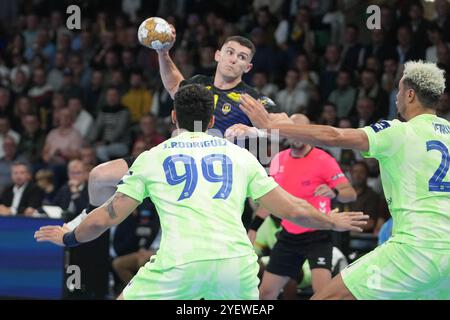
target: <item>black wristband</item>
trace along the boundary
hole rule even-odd
[[[82,243],[78,242],[75,236],[75,232],[74,231],[70,231],[72,232],[65,233],[63,237],[63,243],[64,243],[66,247],[75,247],[81,244]]]
[[[264,221],[265,219],[262,218],[256,215],[252,221],[250,225],[249,229],[257,231]]]
[[[339,196],[339,190],[335,188],[332,188],[332,189],[335,194],[334,200],[335,199]]]

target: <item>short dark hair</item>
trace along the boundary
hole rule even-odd
[[[11,164],[11,168],[17,166],[24,166],[28,172],[29,173],[30,173],[31,175],[32,171],[30,164],[28,162],[21,160],[17,160],[15,161]]]
[[[195,84],[191,84],[182,87],[177,91],[174,97],[174,108],[176,112],[176,115],[179,128],[185,129],[192,132],[194,131],[198,131],[194,123],[200,121],[202,128],[202,132],[206,131],[214,110],[214,97],[210,90],[201,85]]]
[[[251,51],[251,57],[253,57],[256,51],[256,49],[252,41],[247,38],[240,36],[232,36],[230,37],[229,37],[224,41],[222,46],[229,42],[233,41],[238,43],[243,46],[249,48]]]
[[[368,165],[365,161],[361,160],[359,161],[355,161],[357,162],[353,163],[352,168],[358,165],[363,166],[365,170],[368,177],[370,173],[370,169]]]

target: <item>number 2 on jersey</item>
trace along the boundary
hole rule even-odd
[[[182,192],[178,199],[178,201],[189,198],[191,197],[196,187],[198,180],[198,172],[196,163],[194,158],[187,155],[180,154],[167,157],[163,162],[163,166],[165,173],[167,182],[171,185],[177,185],[181,183],[186,182]],[[201,165],[203,176],[207,181],[214,183],[222,182],[222,186],[213,198],[216,199],[227,199],[232,190],[232,163],[230,158],[223,154],[212,154],[202,158]],[[181,175],[177,175],[175,162],[183,162],[185,169],[185,173]],[[222,174],[220,175],[214,171],[214,162],[220,162],[222,169]]]
[[[445,144],[440,141],[435,140],[431,140],[426,142],[427,151],[436,150],[442,153],[442,159],[439,167],[429,181],[429,191],[450,192],[450,182],[445,182],[443,181],[446,176],[450,166],[450,156],[449,151]]]

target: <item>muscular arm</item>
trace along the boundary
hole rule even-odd
[[[306,201],[295,197],[291,195],[279,186],[257,200],[266,209],[280,218],[285,219],[308,228],[321,229],[333,229],[334,225],[333,220],[326,215],[321,213]]]
[[[172,60],[168,52],[162,52],[158,54],[158,59],[161,77],[163,84],[165,88],[169,93],[172,98],[173,98],[179,87],[180,82],[184,80],[184,78],[181,73]]]
[[[90,213],[74,231],[77,241],[82,243],[91,241],[95,239],[112,226],[120,224],[128,215],[134,211],[139,204],[139,202],[122,193],[118,192],[101,206]]]
[[[326,146],[330,147],[333,146],[361,151],[369,151],[369,146],[368,137],[364,131],[360,129],[344,129],[321,125],[310,125],[278,124],[270,125],[271,129],[278,129],[280,134],[287,137],[298,138],[304,143],[314,145]]]
[[[349,230],[362,232],[361,226],[365,225],[368,216],[360,212],[331,213],[328,215],[321,213],[306,201],[293,196],[278,186],[274,189],[258,199],[261,205],[280,218],[288,220],[296,224],[309,228],[328,230],[345,231]]]
[[[296,138],[307,144],[326,146],[334,146],[344,148],[353,149],[361,151],[369,151],[369,146],[368,137],[364,131],[360,129],[344,129],[321,125],[300,125],[291,123],[286,114],[270,114],[265,110],[264,106],[249,95],[242,95],[240,103],[241,109],[258,128],[274,129],[279,131],[270,132],[272,135],[278,133],[283,136]]]
[[[120,180],[126,173],[129,170],[128,165],[125,160],[121,159],[117,159],[98,165],[89,173],[88,188],[90,203],[95,206],[100,206],[111,197],[115,193],[117,184]]]

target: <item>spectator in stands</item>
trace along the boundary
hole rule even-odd
[[[27,15],[26,20],[26,28],[23,32],[22,34],[24,38],[25,42],[25,48],[32,47],[32,46],[36,39],[37,35],[39,20],[36,14],[31,13]]]
[[[214,53],[215,55],[215,47],[211,44],[208,43],[200,48],[199,51],[199,61],[198,65],[195,69],[194,74],[201,74],[207,76],[214,76],[216,69],[216,63]]]
[[[435,18],[434,22],[443,30],[450,30],[450,8],[449,4],[447,0],[435,0]],[[450,33],[446,32],[445,34],[444,32],[444,41],[446,42],[450,42]]]
[[[66,64],[64,53],[61,51],[57,51],[55,55],[55,62],[53,68],[51,68],[47,75],[47,82],[53,89],[53,91],[58,91],[61,89],[64,75],[63,74],[65,66],[65,62]]]
[[[61,187],[56,193],[51,204],[61,207],[69,215],[68,220],[71,220],[81,213],[89,204],[89,198],[87,184],[89,173],[86,169],[83,162],[80,160],[76,159],[70,161],[67,167],[68,182]]]
[[[0,195],[6,187],[10,185],[12,181],[11,178],[11,165],[16,161],[21,161],[25,162],[26,160],[24,157],[19,155],[17,151],[17,145],[14,139],[10,136],[6,136],[3,140],[3,144],[4,156],[0,158]]]
[[[357,100],[356,107],[356,115],[351,119],[353,128],[361,128],[368,125],[372,124],[378,121],[379,118],[376,115],[376,111],[374,101],[369,98],[361,98]]]
[[[18,132],[23,132],[23,128],[21,120],[23,116],[30,114],[34,114],[38,113],[31,99],[27,96],[19,96],[21,97],[16,97],[14,105],[14,109],[13,111],[11,125],[12,125],[12,129]]]
[[[268,78],[268,74],[265,72],[261,70],[256,70],[253,74],[252,78],[252,82],[255,88],[262,94],[272,99],[273,100],[275,100],[275,97],[278,92],[278,88],[275,84],[271,83],[269,83]]]
[[[311,26],[311,9],[307,6],[301,6],[297,12],[294,19],[290,21],[286,20],[281,21],[275,32],[275,38],[278,46],[283,50],[288,50],[291,57],[303,50],[310,54],[311,54],[314,49],[315,43],[315,38],[314,31]]]
[[[11,99],[11,95],[10,91],[6,88],[0,87],[0,116],[2,116],[7,117],[10,121],[12,118],[12,110],[13,112],[11,105],[12,101]]]
[[[129,78],[132,72],[138,68],[138,67],[137,63],[135,59],[133,50],[132,50],[128,48],[122,51],[121,56],[121,63],[122,69],[125,73],[126,78]]]
[[[41,162],[42,152],[45,142],[46,136],[40,127],[39,120],[36,114],[27,114],[22,117],[22,123],[23,131],[18,148],[18,152],[28,160],[31,164],[35,165]]]
[[[300,88],[308,89],[309,86],[314,85],[316,86],[319,85],[319,77],[317,73],[313,70],[311,70],[310,65],[309,59],[307,55],[303,53],[302,53],[298,55],[297,56],[295,60],[295,66],[299,72],[300,74],[300,80],[299,84]]]
[[[164,141],[164,137],[160,135],[157,131],[157,118],[152,114],[149,113],[144,115],[140,118],[139,125],[139,131],[135,135],[133,139],[133,146],[137,141],[142,141],[146,150],[150,149]]]
[[[48,63],[52,66],[54,61],[55,55],[55,45],[50,41],[47,29],[42,28],[37,31],[37,35],[35,40],[32,46],[28,46],[24,53],[26,60],[30,61],[38,54],[42,54],[45,58]]]
[[[277,71],[277,59],[274,59],[275,53],[272,47],[268,43],[268,37],[266,33],[262,29],[257,27],[251,31],[251,40],[255,46],[256,50],[252,60],[254,70],[261,70],[271,74]],[[249,74],[244,76],[252,76],[253,70],[250,70]]]
[[[41,122],[41,127],[45,130],[43,131],[48,132],[59,125],[59,121],[58,117],[59,111],[66,107],[66,101],[62,92],[54,92],[52,98],[50,107],[43,108],[39,110],[39,114]]]
[[[409,25],[412,32],[412,41],[415,47],[419,48],[422,52],[429,44],[429,41],[427,36],[427,32],[430,27],[430,22],[424,18],[424,9],[422,5],[419,1],[414,1],[409,4],[408,14],[409,20]]]
[[[448,120],[446,121],[450,121],[450,94],[448,90],[441,95],[440,102],[437,109],[437,115],[443,118]]]
[[[61,88],[61,92],[63,93],[65,99],[67,99],[70,97],[82,97],[82,91],[81,87],[77,84],[75,83],[74,74],[73,70],[69,68],[65,68],[63,74],[63,83]]]
[[[337,111],[335,103],[327,102],[323,105],[322,111],[318,120],[318,124],[334,126],[338,125],[339,120],[337,116]]]
[[[36,172],[35,177],[36,184],[42,191],[43,189],[44,197],[43,195],[42,205],[51,205],[55,196],[57,190],[56,190],[54,182],[54,175],[52,171],[47,169],[41,169]]]
[[[11,171],[11,177],[13,184],[4,190],[0,197],[0,215],[22,215],[31,216],[35,210],[42,205],[43,191],[32,182],[32,177],[31,170],[26,162],[16,162],[12,164]]]
[[[3,145],[4,139],[8,136],[12,138],[15,142],[17,146],[20,140],[20,135],[15,131],[10,128],[10,122],[9,118],[5,117],[4,115],[0,115],[0,158],[4,156],[4,152]]]
[[[75,122],[74,122],[73,126],[80,134],[83,139],[86,138],[94,122],[92,115],[83,108],[82,101],[80,97],[75,96],[68,99],[67,108],[71,111],[75,118]]]
[[[442,44],[445,44],[443,30],[440,29],[436,24],[432,24],[427,30],[427,34],[430,45],[426,50],[426,60],[432,62],[436,63],[438,62],[437,51],[437,47]],[[447,42],[447,46],[449,45]]]
[[[363,60],[363,47],[359,41],[359,34],[357,26],[352,24],[347,24],[345,31],[344,38],[344,42],[342,51],[341,56],[342,54],[342,67],[352,72],[363,65],[364,61]]]
[[[386,118],[388,114],[388,95],[380,85],[377,80],[376,74],[374,70],[370,69],[364,69],[361,74],[361,84],[358,90],[357,99],[365,98],[369,98],[373,100],[375,104],[375,111],[376,117],[381,118]]]
[[[15,73],[11,72],[10,74],[11,82],[11,91],[13,95],[17,97],[18,96],[26,95],[29,89],[28,82],[28,77],[26,73],[21,69],[17,69]]]
[[[349,116],[354,107],[356,99],[357,92],[356,88],[352,86],[352,78],[351,73],[347,70],[341,69],[338,74],[336,81],[336,89],[332,91],[330,95],[328,100],[336,105],[337,113],[337,117],[341,118]]]
[[[130,113],[131,117],[131,123],[133,124],[138,123],[142,116],[146,113],[151,112],[152,100],[152,96],[149,90],[144,86],[144,80],[142,74],[136,70],[131,73],[130,78],[130,88],[125,94],[122,98],[122,104],[127,107]]]
[[[335,89],[336,85],[335,81],[338,73],[341,68],[341,51],[339,46],[334,44],[329,44],[326,48],[324,57],[324,61],[322,70],[320,74],[320,86],[322,98],[326,100],[328,99],[330,93]]]
[[[44,68],[38,68],[33,71],[33,84],[28,93],[28,94],[32,99],[35,105],[40,109],[44,108],[49,105],[51,100],[53,89],[51,85],[47,83],[46,72]]]
[[[84,64],[81,54],[80,54],[75,53],[70,56],[69,64],[69,68],[73,71],[74,79],[74,83],[76,84],[83,89],[89,86],[91,75],[92,70],[89,66]],[[79,97],[83,97],[80,94]]]
[[[87,111],[93,115],[96,115],[100,108],[100,105],[102,105],[101,99],[103,91],[103,75],[102,71],[98,70],[94,70],[91,75],[90,84],[87,88],[84,89],[84,100]]]
[[[128,128],[130,121],[130,115],[127,108],[120,104],[120,96],[118,90],[114,87],[109,87],[106,93],[106,103],[100,111],[89,135],[89,142],[96,144],[97,153],[97,157],[101,162],[105,162],[115,158],[122,157],[128,153],[129,135]]]
[[[374,56],[382,63],[388,57],[397,56],[396,49],[394,45],[390,44],[386,40],[386,31],[383,29],[374,29],[370,31],[371,35],[370,39],[371,41],[369,45],[365,46],[364,51],[364,61],[370,56]]]
[[[413,60],[424,59],[425,55],[422,49],[417,47],[413,45],[411,28],[407,25],[402,25],[404,26],[400,26],[397,32],[397,41],[398,39],[397,51],[399,58],[399,63],[402,64],[409,60]]]
[[[66,164],[66,162],[77,157],[82,144],[82,138],[79,132],[73,127],[74,119],[73,113],[67,108],[63,108],[58,112],[59,126],[56,128],[50,131],[46,138],[42,157],[45,163],[50,164]]]
[[[84,143],[80,151],[80,159],[83,163],[87,171],[90,172],[94,167],[98,165],[98,161],[96,157],[96,153],[94,147],[93,147],[87,143]]]
[[[291,69],[287,71],[285,78],[285,89],[279,91],[276,96],[275,101],[282,111],[287,113],[289,115],[299,112],[302,108],[306,108],[308,101],[308,92],[297,87],[300,79],[298,70],[295,69]]]
[[[364,161],[357,161],[351,168],[351,182],[357,194],[357,198],[355,201],[348,204],[349,210],[356,211],[361,211],[370,216],[367,224],[362,227],[364,233],[372,233],[373,231],[379,215],[380,204],[380,196],[366,184],[369,176],[369,168]]]
[[[194,74],[195,68],[191,60],[192,60],[189,51],[181,47],[176,50],[174,59],[174,63],[176,64],[184,78],[187,79],[193,76]]]
[[[449,76],[450,68],[450,51],[449,47],[445,44],[441,44],[437,46],[437,55],[438,59],[437,63],[438,67],[446,71],[446,86],[447,88],[450,83],[450,74]]]

